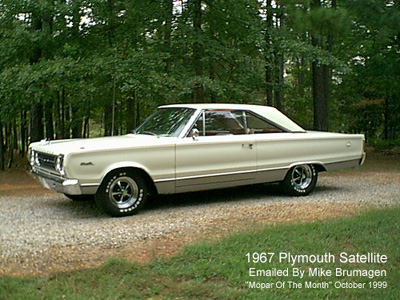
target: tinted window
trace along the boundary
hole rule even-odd
[[[236,135],[241,134],[249,134],[272,133],[281,132],[283,131],[266,120],[250,112],[241,110],[211,110],[204,112],[197,121],[195,126],[203,136],[220,135],[227,135],[232,134]]]

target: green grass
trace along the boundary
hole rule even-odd
[[[129,263],[121,259],[113,259],[100,268],[53,275],[41,278],[0,277],[0,299],[7,299],[290,299],[398,299],[400,288],[400,238],[400,207],[368,211],[356,217],[323,222],[286,224],[266,227],[226,238],[214,243],[208,243],[186,247],[182,254],[170,259],[162,259],[143,265],[135,263]],[[308,267],[320,267],[333,270],[337,267],[348,269],[383,269],[387,271],[387,276],[370,279],[363,277],[321,277],[306,277],[302,279],[291,277],[250,277],[248,271],[251,266],[260,269],[293,269],[288,262],[280,262],[275,255],[270,263],[248,263],[245,255],[250,252],[272,252],[277,254],[281,252],[289,252],[293,254],[316,254],[333,253],[337,258],[336,262],[324,263],[302,263],[294,265],[307,273]],[[386,281],[389,287],[383,289],[337,289],[333,287],[325,289],[302,289],[276,288],[260,290],[248,288],[246,281],[264,282],[293,281],[304,285],[305,281],[318,282],[326,281],[337,282],[353,282]],[[338,256],[342,251],[350,254],[374,252],[387,255],[389,261],[385,264],[346,264],[339,262]]]

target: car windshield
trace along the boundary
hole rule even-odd
[[[136,129],[134,131],[135,134],[145,134],[157,136],[161,137],[168,136],[177,137],[181,132],[195,111],[195,109],[183,108],[159,108],[151,115]]]

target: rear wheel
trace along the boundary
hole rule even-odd
[[[295,166],[289,170],[285,177],[284,181],[282,182],[282,186],[286,192],[290,195],[295,196],[305,196],[311,193],[314,189],[317,182],[318,177],[318,173],[313,165],[303,164],[305,165],[299,165]]]
[[[95,197],[97,203],[100,208],[108,214],[112,216],[117,217],[132,215],[139,211],[142,206],[144,205],[147,198],[147,189],[146,184],[142,177],[137,172],[129,170],[122,170],[118,171],[115,171],[106,176],[98,190]]]

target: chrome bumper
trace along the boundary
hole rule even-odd
[[[33,168],[31,171],[40,181],[45,188],[57,191],[57,192],[66,194],[71,195],[79,195],[83,194],[81,188],[79,181],[76,179],[71,179],[65,178],[61,176],[46,172],[36,168]]]
[[[363,165],[366,159],[366,152],[363,152],[362,157],[361,157],[359,165],[361,165],[359,166]]]

